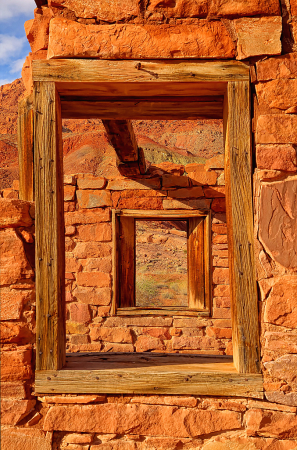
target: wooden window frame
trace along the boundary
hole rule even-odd
[[[34,100],[33,104],[34,126],[34,173],[36,212],[36,356],[36,393],[79,393],[83,392],[122,393],[157,393],[208,395],[227,395],[263,398],[262,377],[260,373],[260,357],[257,296],[253,236],[253,216],[251,170],[251,124],[249,66],[237,61],[148,61],[58,60],[33,61]],[[233,348],[233,363],[225,357],[197,358],[192,366],[168,366],[161,364],[137,371],[136,367],[98,368],[76,363],[69,356],[66,366],[65,301],[64,276],[65,272],[62,149],[62,117],[82,118],[97,117],[106,119],[125,118],[178,118],[183,119],[224,117],[226,201],[230,271]],[[27,155],[32,155],[32,140],[19,134],[21,161],[25,160]],[[27,114],[20,116],[19,126],[26,132]],[[33,170],[32,161],[27,161],[19,170]],[[30,199],[30,189],[20,186],[25,199]],[[24,184],[32,176],[19,177]],[[85,361],[80,355],[80,361]]]
[[[112,210],[113,248],[113,282],[112,315],[144,315],[195,316],[209,316],[211,299],[210,291],[211,255],[210,247],[211,227],[211,212],[200,210],[126,210]],[[135,237],[135,222],[137,220],[186,220],[191,230],[187,237],[187,262],[188,284],[188,307],[136,307],[135,302]],[[126,221],[126,233],[121,234],[120,228]]]

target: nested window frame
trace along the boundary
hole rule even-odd
[[[211,211],[195,210],[119,210],[113,209],[112,214],[113,244],[113,283],[112,314],[121,315],[146,315],[150,314],[176,316],[209,316],[211,308],[211,287],[210,283],[211,263],[211,251],[210,247],[211,229]],[[188,307],[169,306],[165,307],[142,307],[136,306],[135,290],[136,274],[136,256],[135,251],[136,243],[135,222],[137,220],[186,220],[188,225],[187,246],[188,303]]]
[[[23,200],[32,200],[33,190],[32,152],[34,152],[34,185],[36,208],[36,373],[36,393],[79,393],[83,392],[120,393],[158,393],[174,394],[223,395],[263,398],[262,377],[260,373],[260,357],[257,296],[254,255],[253,232],[251,133],[249,66],[237,61],[116,61],[94,60],[47,60],[33,62],[34,95],[20,105],[19,124],[19,157],[21,162],[20,193]],[[218,358],[196,360],[195,366],[169,368],[148,367],[138,372],[129,368],[114,369],[84,368],[84,360],[80,356],[80,364],[66,362],[65,301],[65,252],[63,194],[62,118],[95,118],[101,118],[111,121],[115,119],[164,119],[223,118],[224,128],[226,199],[231,295],[233,362]],[[123,164],[130,161],[133,174],[135,164],[141,173],[140,155],[123,155]],[[33,140],[28,134],[34,117]]]

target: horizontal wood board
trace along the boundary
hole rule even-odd
[[[241,375],[237,373],[230,357],[206,357],[194,355],[173,355],[127,354],[102,354],[67,355],[65,368],[58,371],[36,371],[35,387],[36,393],[108,393],[167,394],[206,395],[263,398],[262,376],[257,374],[249,375]]]

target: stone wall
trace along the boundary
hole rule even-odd
[[[296,383],[297,351],[296,304],[297,280],[296,232],[297,212],[297,170],[296,85],[297,79],[296,26],[297,4],[295,0],[244,1],[218,0],[146,0],[112,1],[53,0],[35,11],[35,19],[26,23],[26,32],[32,49],[23,70],[27,91],[31,90],[30,67],[32,59],[53,57],[150,58],[240,59],[250,64],[253,96],[255,237],[257,274],[259,289],[259,317],[265,400],[183,396],[131,396],[95,395],[35,397],[33,381],[34,367],[34,314],[33,207],[27,203],[19,201],[15,190],[5,191],[5,199],[1,199],[1,287],[3,356],[2,361],[2,444],[4,450],[23,449],[113,450],[193,449],[214,450],[292,450],[297,448],[297,388]],[[85,218],[96,215],[96,210],[109,209],[117,204],[147,207],[146,189],[128,186],[126,190],[110,189],[110,179],[98,188],[90,185],[82,190],[80,182],[91,182],[90,177],[76,176],[65,180],[67,233],[68,245],[83,248],[110,246],[108,220],[95,224]],[[111,319],[98,314],[100,308],[109,308],[107,295],[105,304],[87,305],[75,295],[75,278],[95,270],[108,280],[108,272],[90,265],[96,257],[87,252],[79,271],[73,257],[68,259],[67,297],[71,319],[80,303],[80,318],[87,312],[87,322],[67,321],[78,326],[70,335],[69,346],[84,345],[106,347],[100,340],[86,341],[87,334],[76,331],[90,323],[95,328]],[[150,192],[158,193],[149,199],[164,208],[164,202],[186,201],[163,192],[162,184]],[[198,187],[172,185],[164,191],[185,192]],[[203,188],[203,201],[213,198],[212,207],[221,202]],[[96,226],[103,242],[87,240],[85,236],[91,236]],[[213,225],[213,231],[221,236],[226,227],[221,221]],[[156,177],[172,179],[177,174],[161,173]],[[76,206],[93,206],[81,212]],[[217,245],[226,244],[214,235]],[[218,303],[218,310],[225,309],[226,304]],[[167,329],[180,328],[173,323]],[[103,197],[108,204],[98,204]],[[84,218],[71,220],[76,214]],[[82,288],[93,288],[84,282]],[[216,216],[223,211],[214,211]]]

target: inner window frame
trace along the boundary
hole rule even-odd
[[[204,210],[129,210],[125,209],[121,210],[115,209],[112,212],[112,221],[113,239],[112,243],[113,253],[113,277],[112,302],[111,315],[148,315],[189,316],[210,316],[211,312],[211,275],[212,271],[211,260],[211,210]],[[124,245],[125,239],[121,236],[120,223],[122,218],[134,221],[133,227],[135,227],[135,220],[178,220],[201,219],[198,232],[200,235],[198,239],[195,232],[192,237],[187,236],[187,245],[188,249],[187,256],[188,294],[188,307],[149,307],[145,308],[136,306],[136,296],[135,291],[136,273],[135,269],[136,257],[135,253],[136,241],[135,243],[136,235],[134,232],[134,248],[129,249],[131,254],[127,260],[123,255],[123,251],[127,252]],[[195,262],[201,271],[203,273],[195,273]],[[128,274],[129,280],[125,277],[125,273]],[[199,262],[198,258],[199,253],[201,258]],[[133,260],[131,260],[133,254]]]

